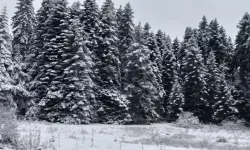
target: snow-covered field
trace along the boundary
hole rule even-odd
[[[28,150],[34,150],[29,147],[37,147],[40,145],[40,150],[185,150],[189,149],[196,150],[214,149],[223,150],[250,150],[250,131],[248,128],[226,127],[220,127],[212,125],[207,125],[202,128],[196,129],[188,129],[176,127],[175,124],[165,124],[141,125],[131,125],[127,126],[94,124],[90,125],[67,125],[36,122],[22,122],[19,126],[19,131],[21,134],[22,141]]]

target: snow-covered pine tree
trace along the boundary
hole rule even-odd
[[[217,19],[215,19],[211,21],[209,25],[209,42],[208,47],[209,45],[209,50],[213,50],[214,52],[217,64],[219,67],[222,64],[224,64],[228,54],[228,48],[227,37],[225,31],[225,29],[221,26],[219,26]]]
[[[165,111],[164,117],[166,118],[168,115],[168,110],[170,106],[171,108],[169,101],[171,91],[172,91],[175,80],[175,78],[177,75],[177,63],[176,58],[172,50],[170,49],[166,49],[163,57],[162,64],[162,81],[165,94],[164,97],[164,101],[163,106],[166,112]],[[173,89],[176,90],[178,89]]]
[[[36,77],[36,94],[38,94],[38,100],[34,107],[38,108],[35,114],[39,119],[44,120],[55,122],[68,122],[72,114],[70,112],[66,113],[70,106],[68,108],[66,104],[68,100],[63,97],[67,94],[65,90],[61,90],[65,83],[63,83],[65,64],[64,59],[64,52],[70,48],[69,44],[66,41],[69,35],[68,27],[69,19],[70,18],[67,6],[67,0],[58,0],[49,6],[51,6],[48,17],[44,23],[43,21],[44,31],[43,37],[43,41],[42,53],[38,56],[39,66],[40,71]]]
[[[142,38],[143,30],[141,24],[141,22],[139,22],[139,24],[135,27],[134,32],[134,41],[137,43],[142,44]]]
[[[206,87],[206,83],[205,78],[206,68],[203,62],[202,54],[201,53],[197,44],[195,37],[192,34],[191,36],[187,43],[186,44],[185,55],[183,61],[183,66],[182,68],[185,76],[184,77],[184,84],[183,84],[185,99],[185,103],[184,110],[187,111],[194,113],[194,115],[198,117],[202,122],[206,122],[206,107],[208,107],[208,103],[206,99],[205,98],[206,92],[207,94]]]
[[[5,106],[16,107],[16,102],[18,102],[18,99],[15,99],[14,95],[20,94],[25,95],[28,93],[22,85],[23,84],[15,84],[15,80],[11,79],[15,76],[15,72],[13,72],[13,66],[12,55],[11,36],[9,28],[8,21],[7,9],[8,8],[4,7],[0,15],[0,65],[0,94],[0,99],[1,103],[0,105]]]
[[[184,67],[183,69],[184,65],[184,58],[186,55],[186,54],[185,50],[189,48],[189,41],[193,34],[193,29],[191,27],[187,27],[184,34],[183,41],[181,43],[180,52],[179,50],[177,61],[178,59],[178,65],[180,65],[180,69],[178,73],[181,79],[182,80],[184,81],[185,74],[188,72],[184,72]]]
[[[217,60],[217,52],[220,51],[219,35],[219,24],[217,20],[218,19],[215,19],[211,21],[209,25],[209,46],[208,44],[209,48],[209,52],[211,50],[215,51],[214,52],[216,60],[218,66],[219,64]]]
[[[208,45],[209,47],[208,43],[209,45],[209,28],[208,23],[206,17],[207,16],[203,16],[201,23],[200,21],[198,32],[199,30],[198,39],[197,37],[198,47],[199,45],[201,52],[202,50],[203,60],[204,58],[204,63],[206,63],[207,58],[209,54],[209,50],[210,52]]]
[[[215,57],[213,50],[211,50],[208,55],[206,63],[207,68],[207,72],[205,78],[206,76],[207,90],[206,100],[207,98],[209,105],[210,106],[206,108],[207,114],[207,122],[213,122],[213,115],[214,111],[213,107],[214,105],[218,100],[219,91],[220,71],[217,66],[218,66],[216,62]]]
[[[15,84],[21,85],[21,83],[23,87],[27,86],[27,82],[28,83],[30,78],[28,74],[28,70],[32,65],[32,63],[30,59],[32,54],[32,48],[34,45],[34,29],[36,24],[35,13],[34,14],[33,0],[18,0],[16,8],[17,8],[17,10],[12,18],[13,37],[12,44],[13,49],[12,56],[14,63],[13,69],[15,73],[14,80],[15,78]],[[23,115],[25,114],[28,101],[29,100],[28,95],[18,94],[17,94],[15,98],[19,100],[17,101],[18,109],[18,114],[22,114]]]
[[[82,13],[81,18],[81,22],[82,20],[84,30],[87,35],[87,46],[91,51],[93,53],[92,56],[94,61],[98,61],[97,58],[96,54],[98,47],[98,37],[97,35],[100,30],[100,26],[99,28],[100,22],[100,13],[96,0],[87,0],[85,1],[84,1]]]
[[[170,36],[168,35],[166,35],[165,31],[163,35],[165,43],[165,47],[168,49],[171,49],[172,47],[172,41]],[[164,55],[164,54],[163,53],[163,55]]]
[[[101,15],[100,19],[101,21],[100,25],[101,31],[98,36],[100,37],[99,45],[97,55],[100,62],[96,64],[98,69],[98,79],[101,93],[97,100],[100,102],[100,108],[98,109],[99,121],[105,123],[125,123],[129,121],[128,108],[127,106],[128,104],[127,100],[122,95],[120,90],[121,88],[121,80],[120,67],[119,52],[117,44],[117,36],[116,31],[117,29],[115,9],[112,0],[106,0],[103,5],[101,9]]]
[[[143,123],[143,124],[152,122],[158,120],[160,116],[156,111],[155,102],[159,100],[160,98],[158,89],[159,85],[152,66],[152,62],[150,60],[151,51],[149,50],[147,46],[141,45],[135,42],[128,50],[128,52],[125,56],[127,61],[125,67],[125,83],[124,89],[128,99],[130,101],[129,105],[129,109],[131,117],[132,117],[133,123]]]
[[[70,8],[70,19],[73,21],[75,21],[75,19],[80,18],[81,14],[81,5],[80,1],[76,1],[75,3],[74,1]]]
[[[156,39],[157,45],[159,49],[161,57],[162,58],[164,53],[166,49],[166,45],[164,39],[164,35],[162,31],[160,30],[159,29],[156,35]]]
[[[162,62],[161,53],[158,48],[157,43],[155,39],[155,37],[153,33],[150,33],[150,28],[151,28],[149,24],[147,23],[146,23],[143,29],[142,44],[148,48],[151,52],[150,59],[151,63],[152,61],[151,66],[156,77],[157,77],[158,87],[155,88],[158,88],[159,99],[156,101],[154,101],[155,105],[156,105],[158,114],[162,115],[164,114],[163,101],[164,90],[162,82]]]
[[[235,85],[234,68],[235,64],[234,61],[235,63],[234,56],[235,54],[234,45],[232,41],[231,37],[228,37],[227,41],[228,45],[228,55],[225,61],[225,64],[228,69],[227,69],[225,74],[226,78],[227,81],[230,89],[233,90]]]
[[[220,45],[220,52],[217,52],[218,57],[222,60],[218,61],[218,63],[223,65],[228,60],[230,56],[229,57],[230,50],[229,46],[230,46],[228,42],[228,38],[226,34],[226,30],[222,27],[224,26],[220,26],[219,31],[219,39],[221,44]]]
[[[183,112],[183,108],[185,103],[184,95],[182,85],[179,83],[180,81],[178,76],[175,76],[174,82],[169,96],[167,109],[166,110],[167,116],[167,120],[171,122],[177,120],[182,112]]]
[[[181,44],[181,46],[178,56],[179,56],[178,60],[180,60],[180,63],[182,61],[185,56],[185,50],[188,46],[188,42],[191,37],[192,37],[193,33],[193,29],[191,27],[187,27],[184,34],[183,40]]]
[[[234,115],[234,114],[238,112],[238,110],[233,106],[234,104],[233,98],[225,77],[225,72],[224,67],[222,64],[220,67],[220,71],[218,83],[218,90],[217,88],[218,93],[217,98],[214,104],[213,105],[213,110],[214,112],[212,117],[214,123],[220,123],[224,120],[225,120],[229,117]]]
[[[44,37],[47,32],[46,24],[45,24],[51,13],[51,9],[53,4],[50,0],[43,0],[41,6],[36,15],[37,24],[36,25],[34,33],[35,32],[34,46],[32,46],[29,63],[31,64],[31,66],[29,70],[29,74],[31,77],[30,82],[27,86],[29,91],[31,91],[34,96],[30,105],[34,105],[36,103],[46,95],[46,90],[48,86],[47,84],[40,86],[39,85],[42,85],[42,82],[38,82],[36,78],[39,73],[41,73],[42,68],[44,67],[44,63],[48,62],[44,58],[45,52],[44,47],[46,43]],[[36,109],[32,109],[34,108],[32,107],[27,115],[27,117],[33,117],[35,114]],[[38,87],[38,85],[39,86],[39,90]]]
[[[178,58],[179,55],[178,55],[180,52],[180,42],[178,38],[176,37],[174,40],[172,45],[172,49],[177,60],[178,60],[179,56]]]
[[[13,64],[11,56],[12,47],[11,46],[11,36],[9,32],[8,23],[7,9],[5,5],[0,15],[0,57],[0,81],[0,89],[1,93],[0,95],[1,105],[6,105],[4,106],[12,105],[12,107],[16,105],[15,104],[13,100],[13,96],[11,93],[10,89],[12,86],[12,81],[10,71],[12,70]]]
[[[94,105],[91,104],[91,102],[95,101],[95,91],[94,93],[95,84],[92,80],[91,76],[93,72],[92,71],[92,67],[93,63],[89,49],[85,45],[86,36],[82,27],[79,16],[80,9],[78,8],[79,4],[75,3],[70,9],[70,17],[67,13],[66,4],[66,0],[61,2],[62,9],[55,9],[65,15],[62,18],[60,25],[62,29],[61,34],[56,38],[60,38],[59,47],[61,54],[61,58],[62,74],[59,78],[62,80],[57,83],[61,84],[61,93],[63,97],[60,102],[57,102],[58,108],[58,122],[78,124],[87,124],[91,122],[94,122],[96,118],[96,114],[94,109]],[[69,20],[67,19],[72,18]]]
[[[236,87],[237,87],[237,95],[235,95],[237,99],[237,108],[239,111],[239,117],[245,119],[250,125],[250,110],[249,112],[250,106],[250,100],[249,102],[250,94],[250,71],[249,73],[250,67],[250,59],[249,61],[250,53],[249,49],[250,43],[250,33],[250,15],[246,12],[243,17],[240,21],[238,25],[239,31],[236,37],[236,41],[235,42],[236,46],[235,51],[235,60],[236,66],[235,64],[234,71],[239,73],[236,77],[236,80],[238,80]]]
[[[33,0],[18,0],[16,8],[17,8],[17,10],[12,18],[13,38],[13,58],[20,63],[24,63],[21,65],[24,70],[28,69],[24,66],[30,53],[34,38],[33,39],[34,33],[34,29],[36,24],[35,13],[34,14]]]
[[[130,47],[133,41],[133,35],[134,25],[133,20],[134,16],[133,15],[133,11],[131,7],[130,3],[127,3],[124,8],[125,9],[119,9],[117,13],[117,16],[119,16],[119,13],[123,13],[122,14],[120,17],[118,24],[118,37],[120,41],[119,49],[120,51],[121,56],[125,56],[122,54],[126,54],[126,50]]]
[[[233,61],[232,56],[234,52],[234,48],[232,43],[231,38],[226,35],[226,30],[225,30],[222,25],[219,29],[219,33],[220,47],[220,53],[217,53],[217,55],[221,60],[219,62],[221,66],[224,66],[225,72],[225,78],[229,87],[229,89],[233,89],[232,84],[233,78],[232,61]]]
[[[123,8],[120,4],[120,6],[116,11],[116,17],[117,31],[116,32],[119,39],[121,39],[123,38],[119,36],[122,36],[120,35],[120,31],[123,27],[122,24],[123,12]],[[118,46],[121,46],[121,44],[118,40]]]
[[[118,28],[117,26],[118,32],[117,30],[118,42],[118,48],[120,55],[121,66],[120,64],[121,73],[122,89],[123,89],[124,66],[126,61],[125,55],[129,52],[127,52],[128,49],[131,45],[134,40],[133,37],[134,30],[133,15],[133,11],[130,4],[128,2],[123,9],[119,8],[116,15],[117,17],[117,22]]]

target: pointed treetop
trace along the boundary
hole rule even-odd
[[[207,20],[205,15],[204,15],[201,22],[200,21],[199,28],[201,30],[203,30],[207,28],[208,24]]]
[[[134,36],[135,40],[137,43],[141,43],[142,41],[141,42],[142,38],[142,34],[143,30],[141,24],[141,22],[139,22],[139,24],[135,27],[134,32]]]
[[[178,38],[179,37],[175,37],[175,40],[174,38],[173,43],[179,43],[180,42]]]
[[[80,1],[78,0],[74,2],[73,3],[71,6],[72,9],[79,9],[81,5]]]
[[[148,33],[151,28],[148,22],[144,25],[144,28],[143,26],[144,31],[148,31]]]
[[[192,37],[193,33],[193,29],[191,27],[187,27],[185,31],[184,37],[184,41],[186,41]]]
[[[9,32],[8,24],[8,20],[7,9],[6,5],[5,5],[2,10],[1,14],[0,15],[0,20],[1,28],[0,26],[1,29],[5,29],[7,33],[8,32]]]
[[[122,15],[128,16],[132,19],[134,16],[133,15],[134,13],[130,4],[131,3],[127,3],[124,8],[123,11],[124,14]]]
[[[124,9],[131,9],[132,11],[132,8],[129,2],[125,5]]]
[[[211,21],[209,25],[211,29],[219,29],[219,24],[216,18],[215,19]]]
[[[114,2],[113,4],[112,0],[108,0],[104,1],[104,2],[101,9],[102,12],[102,16],[104,14],[112,16],[115,16],[115,12],[114,9],[115,11]],[[109,14],[112,13],[114,14]]]
[[[163,37],[163,33],[160,29],[158,30],[156,35],[160,37]]]
[[[225,39],[227,37],[226,32],[226,31],[223,26],[220,26],[219,31],[219,32]]]

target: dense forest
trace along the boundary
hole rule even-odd
[[[35,13],[33,6],[33,0],[17,0],[16,12],[12,18],[12,33],[8,28],[7,8],[4,7],[0,16],[0,97],[2,105],[16,108],[17,115],[22,118],[74,124],[87,124],[91,123],[146,124],[164,121],[173,122],[185,111],[193,113],[203,123],[213,123],[218,124],[227,119],[244,119],[246,124],[250,124],[250,15],[246,12],[237,26],[239,30],[234,44],[224,28],[219,24],[217,18],[209,22],[204,15],[197,28],[187,27],[182,40],[176,38],[172,41],[170,37],[165,32],[160,30],[156,33],[152,32],[149,23],[135,25],[133,19],[134,12],[129,3],[116,9],[112,0],[105,0],[100,9],[95,0],[86,0],[82,3],[77,1],[70,6],[66,0],[43,0],[40,9]]]

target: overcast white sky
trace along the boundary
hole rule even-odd
[[[221,25],[227,30],[227,34],[234,39],[238,31],[236,27],[239,21],[242,17],[245,12],[250,12],[250,0],[112,0],[115,2],[116,6],[123,5],[129,1],[134,9],[136,22],[141,21],[142,23],[149,22],[152,27],[154,31],[161,29],[169,34],[173,38],[177,36],[181,38],[183,37],[184,31],[187,26],[197,27],[203,15],[206,15],[209,21],[216,17]],[[0,6],[7,4],[9,14],[11,17],[15,9],[16,0],[0,0]],[[33,4],[37,10],[40,6],[42,0],[35,0]],[[99,4],[102,4],[103,0],[97,0]],[[68,1],[72,2],[75,0],[70,0]]]

